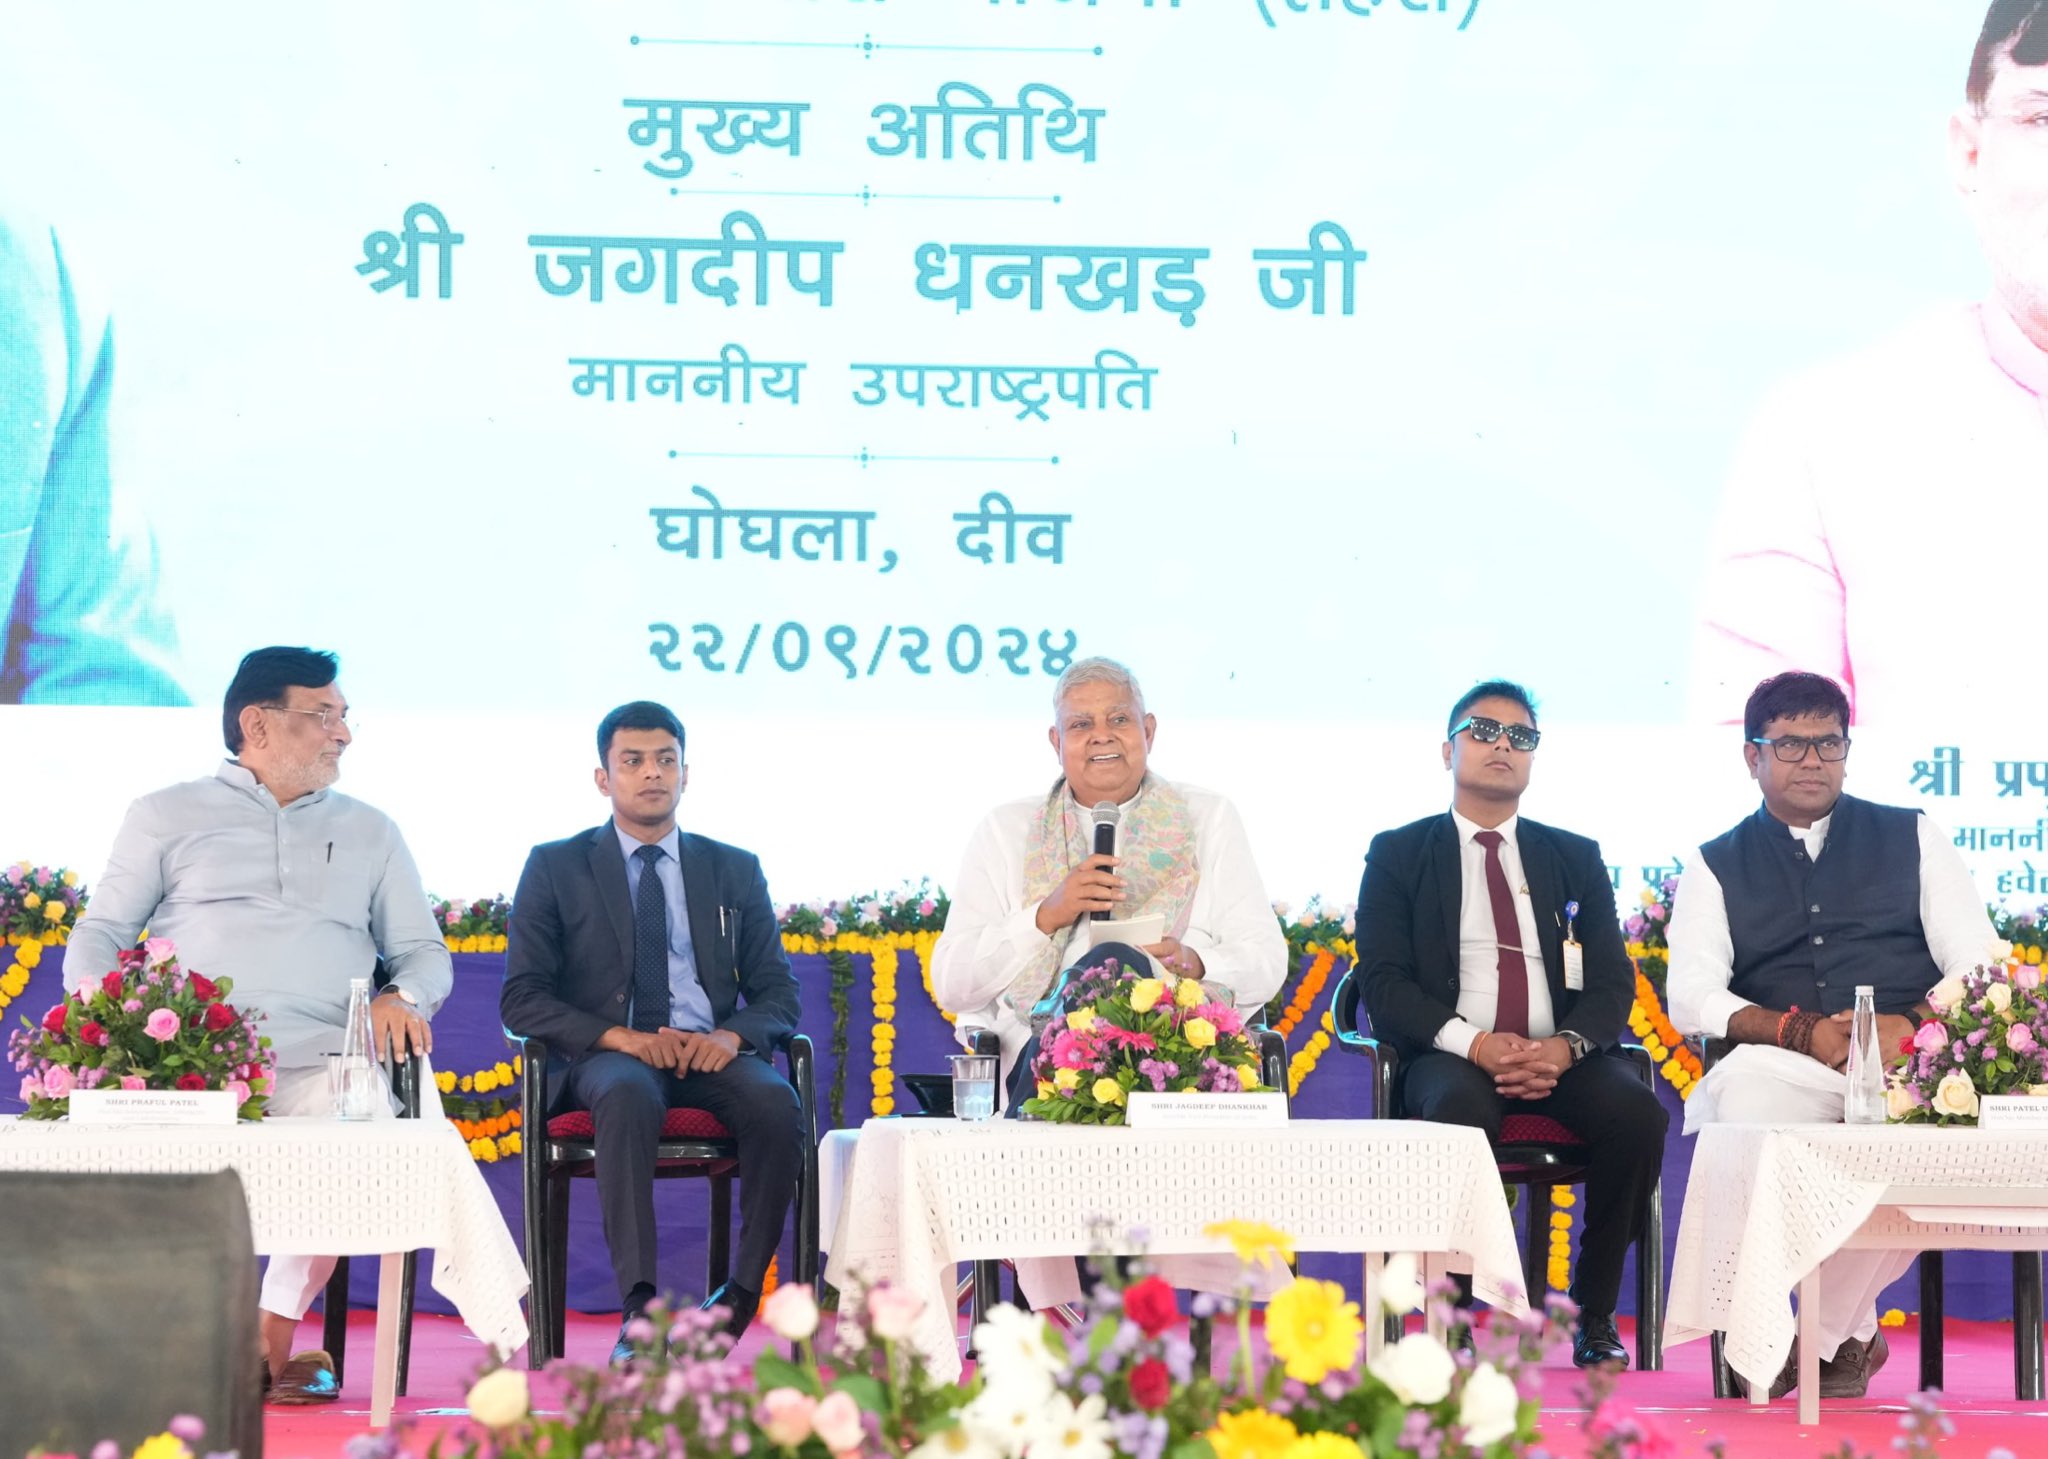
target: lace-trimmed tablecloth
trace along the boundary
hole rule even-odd
[[[1859,1244],[1916,1249],[1987,1244],[2024,1227],[1916,1220],[1886,1203],[1887,1195],[1908,1206],[1913,1188],[1946,1187],[1949,1205],[1970,1189],[2009,1195],[2015,1189],[2037,1188],[2048,1208],[2048,1131],[1984,1133],[1968,1127],[1716,1124],[1698,1135],[1674,1256],[1665,1340],[1677,1344],[1721,1329],[1730,1366],[1754,1384],[1768,1384],[1790,1353],[1796,1326],[1788,1299],[1804,1276],[1860,1232]]]
[[[1513,1226],[1489,1145],[1477,1129],[1410,1121],[1294,1121],[1283,1127],[1237,1130],[1129,1130],[994,1120],[981,1124],[917,1119],[872,1119],[862,1126],[830,1241],[829,1280],[843,1287],[851,1280],[905,1285],[925,1302],[914,1341],[942,1379],[960,1372],[952,1277],[955,1263],[986,1258],[1068,1256],[1098,1248],[1133,1251],[1128,1233],[1140,1231],[1151,1254],[1227,1252],[1229,1243],[1202,1235],[1203,1226],[1231,1218],[1268,1223],[1291,1235],[1299,1251],[1446,1253],[1448,1269],[1474,1272],[1475,1289],[1487,1300],[1519,1308],[1521,1269]]]
[[[432,1285],[450,1300],[476,1335],[509,1354],[529,1336],[519,1301],[527,1286],[524,1264],[493,1197],[456,1129],[442,1119],[359,1121],[278,1117],[231,1127],[163,1126],[86,1126],[0,1117],[0,1171],[205,1173],[234,1168],[246,1189],[255,1249],[263,1255],[375,1255],[432,1247]]]

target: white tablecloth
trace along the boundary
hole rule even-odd
[[[863,1125],[832,1230],[827,1278],[840,1287],[854,1280],[905,1285],[926,1304],[914,1340],[942,1379],[959,1371],[952,1267],[975,1259],[1068,1256],[1097,1248],[1131,1253],[1136,1230],[1149,1254],[1227,1252],[1229,1243],[1202,1235],[1203,1226],[1232,1218],[1268,1223],[1291,1235],[1299,1251],[1445,1253],[1448,1269],[1473,1272],[1476,1292],[1499,1305],[1514,1306],[1522,1275],[1513,1226],[1490,1147],[1475,1129],[1408,1121],[1294,1121],[1281,1128],[1241,1130],[1127,1130],[995,1120],[980,1124],[918,1119],[874,1119]]]
[[[0,1118],[0,1171],[204,1173],[234,1168],[246,1191],[255,1249],[259,1254],[366,1255],[433,1247],[432,1285],[452,1302],[476,1336],[510,1354],[529,1334],[519,1301],[527,1286],[524,1264],[486,1183],[453,1125],[438,1119],[361,1122],[279,1117],[229,1127],[90,1126]]]
[[[1996,1223],[1997,1212],[1981,1212],[1979,1220],[1924,1220],[1911,1216],[1915,1193],[1941,1187],[1943,1206],[1966,1205],[1972,1190],[2006,1201],[2031,1188],[2048,1208],[2048,1131],[1984,1133],[1968,1127],[1725,1124],[1705,1127],[1697,1139],[1677,1240],[1664,1339],[1675,1344],[1718,1330],[1726,1332],[1725,1353],[1732,1367],[1753,1383],[1766,1384],[1780,1371],[1796,1330],[1788,1299],[1803,1277],[1846,1243],[1911,1250],[1979,1246],[2028,1248],[2044,1238],[2040,1229]]]

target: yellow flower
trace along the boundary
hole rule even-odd
[[[507,1157],[520,1154],[522,1150],[522,1137],[520,1132],[515,1130],[501,1137],[498,1142],[500,1154]]]
[[[1213,1047],[1217,1038],[1217,1028],[1205,1018],[1189,1018],[1182,1027],[1182,1031],[1189,1044],[1198,1049]]]
[[[1080,1081],[1080,1073],[1077,1069],[1061,1068],[1055,1071],[1053,1082],[1055,1087],[1060,1090],[1070,1090],[1077,1089]]]
[[[1096,1021],[1096,1014],[1091,1006],[1070,1011],[1066,1016],[1066,1022],[1069,1029],[1078,1032],[1084,1032],[1092,1028]]]
[[[1096,1080],[1091,1089],[1092,1096],[1098,1103],[1110,1105],[1121,1105],[1124,1101],[1124,1092],[1121,1086],[1115,1079],[1105,1077]]]
[[[34,910],[40,906],[42,902],[40,895],[30,890],[23,898],[23,906],[29,910]]]
[[[499,1061],[494,1067],[493,1071],[500,1086],[509,1084],[514,1077],[512,1069],[507,1062]]]
[[[487,1069],[477,1072],[473,1077],[473,1090],[478,1093],[487,1093],[497,1086],[491,1071]]]
[[[469,1148],[474,1160],[493,1164],[498,1158],[498,1147],[494,1140],[484,1137],[479,1137],[469,1141]]]
[[[40,942],[30,941],[23,944],[15,950],[15,960],[18,966],[32,970],[38,966],[42,956],[43,946]]]
[[[1250,1064],[1236,1066],[1235,1070],[1241,1089],[1250,1090],[1257,1088],[1260,1081],[1260,1076],[1258,1068]]]
[[[62,902],[53,900],[44,905],[45,920],[55,923],[61,923],[66,916],[67,908]]]
[[[78,885],[79,879],[78,874],[73,870],[65,870],[60,877],[61,884],[68,888],[74,888]]]
[[[1187,978],[1181,980],[1175,991],[1175,1000],[1180,1008],[1192,1008],[1201,1004],[1205,998],[1205,990],[1198,979]]]
[[[455,1092],[457,1076],[451,1071],[438,1071],[435,1076],[435,1082],[441,1093],[445,1094]]]
[[[1364,1329],[1358,1306],[1347,1301],[1340,1283],[1311,1279],[1297,1279],[1276,1293],[1266,1309],[1266,1336],[1272,1351],[1285,1362],[1288,1377],[1307,1383],[1319,1383],[1331,1370],[1349,1370],[1359,1355]]]
[[[134,1452],[133,1459],[191,1459],[191,1452],[184,1442],[168,1432],[161,1432],[143,1441]]]
[[[1245,1412],[1219,1414],[1214,1428],[1206,1433],[1217,1459],[1281,1459],[1298,1437],[1297,1431],[1289,1420],[1259,1407]]]
[[[473,1088],[473,1079],[469,1076],[462,1076],[458,1081],[458,1089],[465,1093],[472,1092]]]
[[[1893,1308],[1883,1313],[1879,1320],[1882,1327],[1903,1327],[1907,1316],[1901,1309]]]
[[[1658,891],[1646,887],[1640,896],[1640,903],[1645,907],[1657,906],[1659,900]]]
[[[2042,962],[2043,954],[2042,947],[2038,946],[2031,946],[2027,949],[2026,958],[2027,963],[2031,965],[2038,965]]]
[[[1319,1432],[1298,1437],[1286,1450],[1281,1459],[1358,1459],[1365,1452],[1358,1441],[1337,1433]]]
[[[1263,1223],[1234,1220],[1206,1225],[1202,1235],[1229,1240],[1240,1261],[1246,1264],[1272,1265],[1277,1260],[1291,1260],[1295,1255],[1292,1238],[1278,1229]]]
[[[1166,990],[1161,980],[1148,978],[1140,980],[1133,985],[1129,994],[1129,1001],[1133,1010],[1139,1013],[1149,1012],[1156,1006]]]
[[[1052,1097],[1055,1092],[1055,1085],[1050,1081],[1040,1079],[1036,1083],[1036,1096],[1042,1099]]]

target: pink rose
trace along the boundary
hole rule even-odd
[[[87,1004],[101,992],[101,982],[99,978],[89,976],[81,980],[74,991],[74,995],[82,1005]]]
[[[22,1078],[17,1097],[25,1103],[44,1097],[44,1090],[42,1084],[33,1074]]]
[[[167,1041],[177,1036],[180,1028],[180,1020],[173,1010],[161,1008],[151,1013],[145,1024],[145,1032],[151,1037],[161,1041]]]
[[[143,1005],[139,999],[130,998],[124,1001],[122,1005],[123,1011],[131,1014],[141,1011]]]
[[[145,1079],[140,1076],[131,1074],[122,1076],[120,1080],[120,1087],[124,1090],[141,1090],[147,1087]]]
[[[2009,1049],[2015,1053],[2027,1053],[2033,1051],[2038,1045],[2029,1026],[2023,1023],[2015,1023],[2007,1030],[2006,1041]]]
[[[2037,965],[2025,964],[2016,968],[2012,974],[2011,981],[2015,987],[2032,990],[2040,987],[2042,983],[2042,967]]]
[[[919,915],[927,917],[934,915],[937,909],[936,902],[930,898],[926,898],[919,903],[918,910]]]
[[[156,969],[176,956],[175,943],[169,938],[153,937],[146,940],[143,945],[144,963],[147,968]]]
[[[1945,1027],[1937,1021],[1930,1019],[1922,1024],[1914,1036],[1914,1046],[1927,1053],[1938,1053],[1948,1042],[1948,1036]]]
[[[61,1065],[53,1065],[43,1073],[42,1080],[44,1093],[51,1099],[66,1099],[73,1091],[76,1081],[70,1069]]]
[[[795,1449],[810,1436],[814,1411],[819,1407],[816,1401],[794,1388],[782,1387],[769,1390],[762,1396],[757,1417],[767,1438],[781,1447]]]
[[[869,1324],[875,1335],[888,1341],[897,1342],[908,1339],[924,1304],[921,1300],[904,1289],[880,1285],[868,1292],[866,1302],[866,1312]]]
[[[237,1109],[245,1104],[251,1096],[252,1091],[247,1083],[238,1079],[227,1081],[226,1089],[235,1095]]]
[[[857,1452],[864,1437],[860,1411],[852,1396],[842,1391],[834,1391],[821,1400],[810,1418],[817,1436],[834,1455]]]

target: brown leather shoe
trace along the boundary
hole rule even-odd
[[[280,1405],[309,1405],[336,1401],[339,1395],[338,1383],[333,1370],[333,1358],[324,1350],[309,1350],[293,1356],[275,1376],[265,1398],[267,1402]]]
[[[1887,1361],[1889,1353],[1888,1343],[1881,1329],[1866,1343],[1852,1339],[1845,1339],[1834,1358],[1820,1364],[1820,1396],[1824,1398],[1858,1398],[1867,1394],[1869,1380]]]
[[[1775,1401],[1783,1397],[1796,1387],[1798,1379],[1798,1364],[1799,1350],[1796,1337],[1783,1366],[1768,1390],[1768,1400]],[[1747,1379],[1737,1373],[1736,1384],[1745,1398],[1751,1397],[1751,1385]]]

